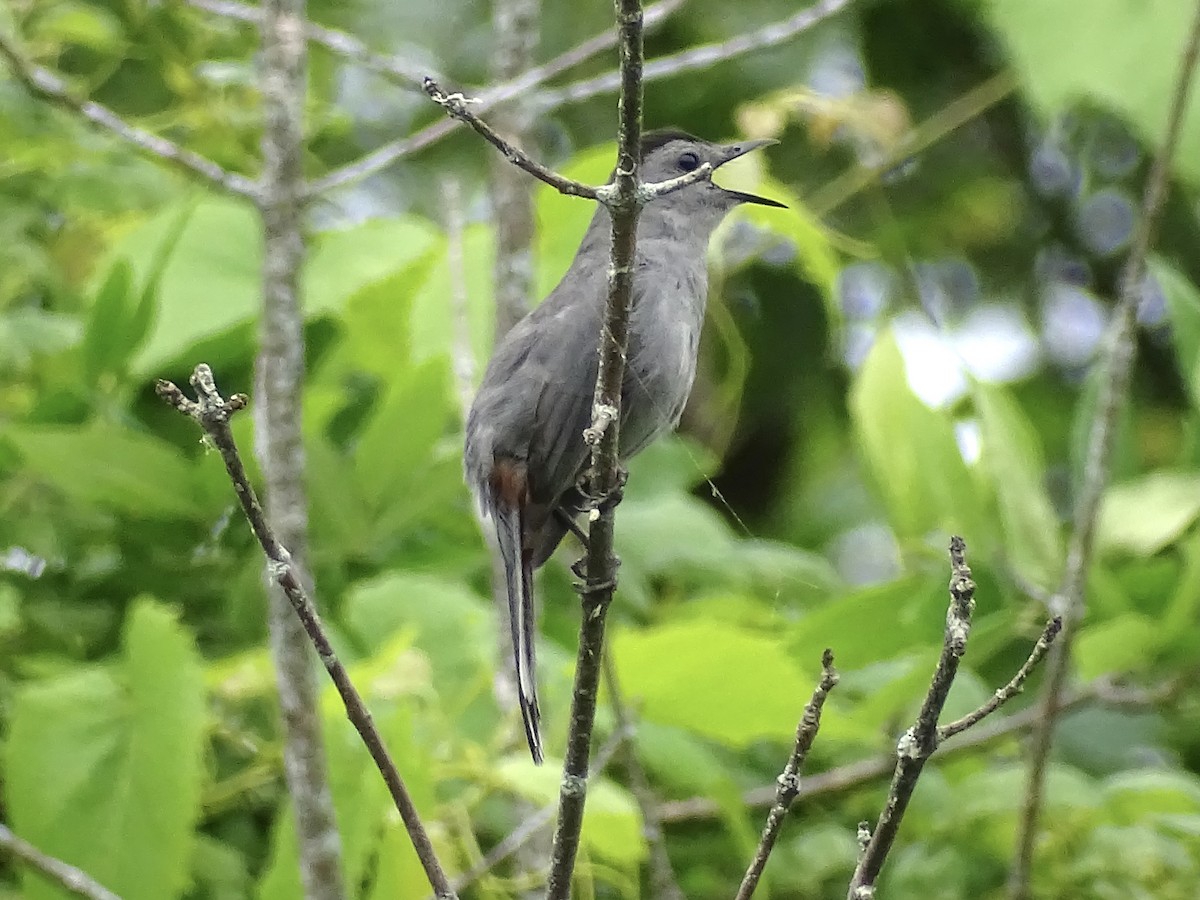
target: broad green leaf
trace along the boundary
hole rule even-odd
[[[112,668],[92,668],[26,687],[16,695],[8,741],[6,792],[14,830],[43,850],[78,866],[127,900],[161,900],[182,895],[187,883],[194,828],[199,817],[206,712],[200,660],[190,637],[171,612],[145,599],[134,605],[127,622],[121,659]],[[26,869],[23,895],[31,900],[64,896]]]
[[[1169,637],[1156,621],[1137,613],[1128,613],[1102,623],[1086,624],[1076,641],[1075,652],[1076,663],[1081,677],[1087,680],[1104,675],[1144,669],[1153,662],[1158,649]]]
[[[850,407],[861,450],[888,511],[890,523],[901,541],[921,540],[931,533],[964,535],[970,541],[979,542],[985,527],[980,522],[981,499],[958,449],[951,422],[943,413],[930,409],[915,396],[907,384],[904,361],[891,333],[878,338],[862,367],[851,392]]]
[[[494,236],[491,228],[483,225],[472,225],[464,229],[461,249],[465,270],[452,277],[450,255],[445,241],[440,241],[431,253],[432,267],[412,299],[411,318],[411,354],[414,362],[423,362],[435,357],[458,360],[464,356],[464,349],[469,351],[477,383],[481,377],[492,346],[494,326],[493,268],[494,264]],[[461,310],[457,298],[459,276],[466,291],[466,309]]]
[[[1127,118],[1149,142],[1157,144],[1164,134],[1168,103],[1178,76],[1180,61],[1194,10],[1190,4],[1174,0],[992,0],[985,5],[987,18],[1000,35],[1023,86],[1024,95],[1051,115],[1059,113],[1076,100],[1094,100]],[[1192,92],[1175,161],[1179,172],[1193,181],[1200,181],[1200,93]]]
[[[21,455],[26,467],[55,489],[74,501],[112,508],[127,514],[151,517],[204,517],[210,512],[196,467],[172,446],[150,436],[102,422],[96,422],[88,426],[12,426],[5,430],[4,437]]]
[[[365,371],[389,383],[410,367],[413,354],[411,333],[413,300],[430,274],[436,255],[428,253],[422,257],[382,279],[365,286],[349,297],[341,321],[343,332],[338,350],[340,369],[344,371]]]
[[[1131,825],[1146,822],[1148,817],[1169,814],[1200,814],[1200,782],[1194,774],[1155,768],[1120,772],[1110,776],[1104,786],[1106,805],[1118,822]]]
[[[330,785],[342,847],[343,877],[348,897],[355,897],[375,866],[373,897],[424,897],[429,887],[379,772],[354,729],[346,719],[344,708],[331,687],[322,695],[322,716]],[[437,837],[433,792],[432,760],[414,740],[411,710],[404,704],[387,707],[372,702],[375,718],[390,754],[398,768],[427,828]],[[290,803],[283,805],[273,827],[271,857],[256,892],[257,900],[289,900],[302,895],[293,811]],[[351,676],[369,701],[372,681],[357,670]],[[453,861],[445,846],[436,847],[445,866]]]
[[[1103,549],[1150,557],[1177,540],[1200,516],[1200,474],[1189,472],[1163,472],[1153,473],[1110,487],[1104,496],[1096,538]]]
[[[410,215],[396,218],[369,220],[354,227],[325,232],[317,236],[304,275],[304,304],[306,316],[311,316],[325,312],[339,312],[345,305],[347,300],[366,287],[389,278],[428,255],[439,239],[436,229],[426,221]]]
[[[103,54],[119,53],[125,41],[120,20],[115,15],[104,8],[71,0],[59,0],[47,4],[44,14],[33,17],[34,33],[40,41],[78,45]]]
[[[357,480],[363,495],[371,500],[376,508],[409,501],[406,490],[425,478],[434,459],[434,446],[447,432],[453,418],[449,390],[449,379],[445,357],[429,359],[422,365],[400,375],[380,402],[361,434],[354,455]]]
[[[1191,396],[1194,408],[1200,409],[1200,382],[1195,377],[1200,368],[1200,291],[1189,279],[1168,263],[1160,258],[1151,258],[1149,265],[1150,271],[1157,280],[1163,292],[1171,325],[1171,339],[1175,352],[1180,375]]]
[[[374,652],[394,633],[405,628],[415,630],[415,644],[428,656],[434,669],[436,683],[448,692],[474,678],[481,669],[490,669],[494,647],[493,618],[490,604],[458,582],[432,575],[407,572],[392,572],[378,578],[355,585],[344,599],[344,619],[347,627],[369,651]]]
[[[32,307],[22,306],[0,312],[0,370],[6,367],[25,370],[38,355],[55,353],[71,348],[79,342],[82,332],[79,322],[74,318],[63,314]]]
[[[183,208],[192,210],[181,228],[179,207],[168,208],[116,244],[111,257],[128,259],[139,285],[149,284],[156,270],[161,268],[158,313],[150,329],[149,337],[134,359],[131,368],[140,376],[152,375],[172,363],[194,344],[251,321],[259,309],[262,259],[262,225],[251,205],[226,198],[207,198],[198,202],[190,201]],[[163,268],[160,254],[173,233],[179,235]]]
[[[91,315],[84,335],[83,350],[85,372],[92,381],[105,372],[116,371],[131,349],[125,332],[127,320],[127,310],[133,289],[131,269],[125,259],[118,259],[113,265],[92,303]]]
[[[1004,535],[1004,547],[1011,564],[1030,582],[1048,589],[1057,583],[1063,561],[1063,551],[1059,522],[1047,493],[1045,464],[1037,436],[1030,422],[1010,394],[1004,388],[977,383],[973,387],[973,396],[981,427],[983,448],[981,459],[993,485]]]
[[[175,361],[191,347],[255,322],[261,305],[263,223],[252,207],[234,199],[208,197],[195,204],[180,230],[178,208],[169,208],[123,239],[113,248],[112,257],[128,259],[140,285],[151,281],[163,247],[170,245],[169,236],[178,233],[158,286],[158,313],[148,340],[135,359],[133,367],[138,374],[152,374]],[[435,230],[417,218],[371,220],[352,228],[324,233],[315,238],[301,284],[303,309],[308,316],[340,310],[348,298],[358,290],[412,263],[430,250],[435,240]]]
[[[783,737],[792,732],[813,687],[797,668],[795,659],[780,640],[719,623],[692,621],[618,633],[614,645],[614,659],[630,694],[646,720],[685,728],[735,747],[744,747],[756,740]]]
[[[589,851],[614,864],[637,864],[646,857],[646,846],[642,828],[642,819],[636,801],[625,789],[606,778],[601,777],[589,784],[582,833],[583,846]],[[500,761],[495,774],[508,789],[540,805],[554,804],[558,798],[562,771],[549,762],[539,768],[523,757],[509,757]]]

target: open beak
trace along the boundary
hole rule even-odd
[[[772,139],[760,139],[725,145],[722,149],[721,157],[714,168],[718,168],[731,160],[738,158],[758,149],[779,143]],[[722,188],[727,193],[744,202],[780,208],[786,208],[787,205],[775,200],[744,192],[730,190]]]

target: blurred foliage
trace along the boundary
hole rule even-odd
[[[688,897],[730,897],[762,824],[740,795],[777,775],[826,646],[834,648],[844,681],[830,700],[810,772],[886,753],[917,709],[942,639],[949,533],[964,534],[979,588],[975,630],[947,715],[978,705],[1023,661],[1060,574],[1087,426],[1095,411],[1095,362],[1190,11],[1175,1],[956,0],[862,3],[795,42],[647,86],[648,119],[716,138],[739,131],[780,136],[781,145],[720,177],[788,201],[789,210],[739,210],[713,241],[710,324],[684,432],[639,457],[617,522],[621,577],[612,654],[641,723],[637,751],[662,799],[709,798],[716,814],[667,824],[668,847]],[[211,362],[225,391],[250,390],[262,249],[254,209],[205,190],[37,100],[6,74],[0,86],[0,819],[47,851],[82,866],[126,897],[293,898],[299,891],[263,621],[261,561],[217,461],[187,422],[152,396],[156,376],[184,381],[195,361]],[[578,610],[563,551],[541,576],[547,767],[529,764],[515,716],[492,693],[497,664],[487,559],[460,476],[461,415],[451,362],[457,335],[439,178],[452,174],[467,184],[467,332],[477,372],[491,345],[492,224],[486,210],[482,142],[462,135],[314,206],[304,287],[308,320],[307,445],[314,573],[324,616],[451,868],[465,869],[518,824],[521,811],[557,796]],[[1076,675],[1194,686],[1200,637],[1200,225],[1195,204],[1200,117],[1195,98],[1158,247],[1139,307],[1139,363],[1088,577],[1089,614],[1077,641]],[[1079,708],[1062,725],[1034,878],[1037,897],[1186,899],[1200,894],[1200,706],[1186,689],[1152,709]],[[9,0],[0,27],[79,91],[243,174],[255,172],[260,127],[252,29],[176,3],[101,0]],[[1023,779],[1016,737],[928,767],[880,889],[888,898],[998,898],[1012,853]],[[350,896],[421,898],[425,882],[381,783],[330,691],[322,702]],[[425,100],[313,48],[306,168],[317,176],[439,115]],[[319,2],[310,13],[470,84],[485,81],[490,32],[487,6]],[[759,897],[840,897],[855,858],[854,825],[877,814],[885,784],[873,781],[801,804],[787,825]],[[590,794],[578,879],[584,896],[645,897],[640,813],[615,765]],[[535,131],[545,157],[572,175],[599,182],[612,165],[610,96],[540,114]],[[666,53],[793,14],[787,0],[692,0],[647,42]],[[538,188],[537,282],[543,295],[567,267],[591,208]],[[608,7],[546,3],[540,49],[546,59],[608,24]],[[2,860],[0,897],[61,897],[34,874]],[[470,897],[514,897],[524,882],[506,863],[467,892]],[[253,469],[249,415],[234,429]]]

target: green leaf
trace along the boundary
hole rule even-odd
[[[177,517],[202,518],[210,514],[197,468],[174,447],[153,437],[99,421],[87,426],[11,426],[3,436],[21,455],[27,468],[65,496],[77,502],[112,508],[128,514],[152,517]]]
[[[7,799],[14,829],[41,849],[83,869],[126,900],[161,900],[181,895],[187,884],[193,832],[199,816],[206,712],[201,665],[192,640],[172,613],[148,600],[136,602],[127,621],[122,658],[113,668],[92,668],[24,688],[16,695],[7,747]],[[62,893],[25,869],[25,898],[60,898]]]
[[[978,543],[984,531],[979,512],[980,498],[958,448],[951,423],[945,415],[924,405],[908,386],[903,358],[890,332],[877,340],[860,371],[851,393],[851,412],[863,455],[888,510],[890,523],[900,540],[922,540],[931,532],[963,534],[970,542]]]
[[[1027,417],[1008,392],[1002,388],[977,383],[972,387],[975,407],[980,419],[983,446],[981,459],[992,483],[998,505],[1007,556],[1017,571],[1034,584],[1049,588],[1057,583],[1063,562],[1063,549],[1059,522],[1047,493],[1045,464],[1037,435]]]
[[[1200,781],[1191,773],[1154,768],[1119,772],[1109,777],[1104,787],[1105,803],[1118,823],[1132,825],[1146,822],[1148,817],[1170,814],[1194,814],[1200,811]]]
[[[643,860],[647,854],[641,815],[635,800],[625,789],[606,778],[602,777],[589,784],[582,833],[584,848],[615,864],[635,865]],[[513,756],[500,761],[495,770],[500,782],[513,792],[540,805],[555,803],[558,797],[561,774],[553,765],[534,766],[525,756]]]
[[[681,727],[738,748],[764,738],[783,738],[792,732],[812,689],[782,641],[721,623],[696,621],[675,623],[631,632],[618,632],[614,646],[614,659],[631,694],[646,720]]]
[[[90,318],[85,332],[83,346],[84,369],[89,378],[94,380],[103,374],[117,369],[130,350],[127,336],[123,333],[126,322],[126,307],[132,291],[132,271],[126,260],[118,259],[111,268],[103,284],[93,300]]]
[[[1190,4],[1172,0],[993,0],[985,5],[986,15],[1007,46],[1009,61],[1022,81],[1023,94],[1050,115],[1057,114],[1073,101],[1091,99],[1126,117],[1153,145],[1161,142],[1167,119],[1167,106],[1178,76],[1179,64],[1194,12]],[[1175,161],[1179,172],[1193,181],[1200,180],[1200,93],[1192,92]]]
[[[146,342],[134,358],[131,369],[142,378],[160,371],[182,356],[193,345],[251,321],[260,307],[262,258],[262,225],[251,204],[225,198],[207,198],[168,208],[115,244],[110,256],[129,260],[137,283],[145,289],[159,273],[158,311]],[[173,236],[177,237],[164,268],[162,257]]]
[[[125,42],[120,20],[108,10],[92,5],[64,0],[58,0],[48,5],[45,13],[32,18],[35,25],[34,32],[39,40],[54,43],[75,44],[102,53],[118,53]]]
[[[1151,556],[1178,540],[1200,515],[1200,474],[1189,472],[1155,472],[1109,488],[1103,499],[1097,531],[1098,542],[1104,550],[1130,553],[1139,556]]]
[[[1149,261],[1149,269],[1162,288],[1171,325],[1171,338],[1175,351],[1179,373],[1191,397],[1194,407],[1200,409],[1200,382],[1195,377],[1200,365],[1200,292],[1192,282],[1175,268],[1160,258],[1154,257]]]
[[[1085,679],[1091,679],[1102,675],[1142,670],[1152,663],[1160,646],[1169,637],[1156,621],[1137,613],[1127,613],[1105,622],[1085,625],[1076,642],[1075,657],[1080,676]]]
[[[6,367],[24,370],[40,355],[56,353],[73,347],[80,339],[82,330],[78,321],[73,317],[33,307],[20,307],[0,312],[0,370]]]
[[[375,652],[400,628],[415,629],[415,644],[427,655],[434,669],[435,683],[448,692],[476,678],[481,670],[490,670],[494,645],[493,618],[490,604],[460,583],[432,575],[407,572],[392,572],[378,578],[356,584],[345,597],[344,617],[347,627],[369,651]]]
[[[317,237],[304,277],[304,304],[307,317],[324,312],[339,312],[345,305],[347,300],[367,286],[386,279],[428,255],[436,247],[439,237],[437,230],[427,221],[411,216],[402,216],[397,218],[369,220],[352,228],[326,232]]]
[[[357,480],[363,496],[374,500],[375,509],[384,509],[393,504],[405,505],[411,502],[413,492],[428,479],[430,470],[436,461],[435,446],[446,433],[453,419],[449,388],[449,376],[445,357],[437,357],[399,375],[364,428],[354,453]]]
[[[466,333],[477,379],[481,376],[492,346],[494,326],[493,268],[494,262],[494,236],[490,227],[472,224],[464,230],[462,244],[465,272],[461,272],[466,288],[466,322],[454,298],[457,287],[452,275],[447,243],[442,240],[433,251],[431,268],[412,301],[411,324],[412,358],[415,363],[438,357],[456,360],[462,352],[460,335]]]

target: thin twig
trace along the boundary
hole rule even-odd
[[[1056,616],[1049,620],[1025,663],[1021,667],[1008,684],[996,691],[991,699],[972,712],[947,725],[939,727],[937,737],[939,743],[972,727],[998,709],[1023,690],[1024,683],[1046,654],[1054,643],[1062,628],[1062,619]]]
[[[65,109],[110,132],[141,150],[145,154],[172,164],[193,176],[198,176],[211,185],[238,196],[257,200],[257,185],[253,180],[225,169],[216,163],[167,139],[133,125],[109,108],[96,102],[76,97],[63,80],[49,70],[32,63],[24,57],[12,37],[0,32],[0,56],[5,59],[14,75],[31,93]]]
[[[895,770],[896,754],[891,753],[836,767],[823,772],[807,776],[801,782],[796,802],[846,791],[880,779]],[[1117,707],[1145,708],[1161,702],[1179,689],[1180,682],[1169,682],[1151,689],[1117,687],[1107,678],[1099,678],[1069,693],[1063,700],[1063,710],[1072,710],[1091,702]],[[1041,718],[1041,707],[1032,706],[1011,715],[996,719],[951,738],[937,749],[935,758],[956,757],[1028,730]],[[683,822],[717,818],[725,813],[725,808],[709,797],[697,797],[662,803],[656,811],[661,822]],[[776,800],[777,786],[773,784],[750,789],[742,795],[742,803],[749,809],[770,807]]]
[[[82,870],[47,854],[15,834],[6,825],[0,824],[0,849],[8,851],[14,858],[21,861],[64,889],[86,900],[122,900],[119,896],[106,888]]]
[[[892,846],[924,765],[937,747],[937,722],[965,651],[974,607],[975,585],[965,559],[965,542],[956,535],[950,540],[951,576],[949,588],[951,597],[946,619],[943,647],[931,684],[914,724],[898,741],[895,770],[888,796],[869,843],[858,864],[848,890],[848,900],[860,900],[873,894],[874,884]]]
[[[442,119],[405,138],[398,139],[380,147],[355,161],[328,173],[310,184],[307,196],[311,198],[354,183],[377,173],[398,161],[435,143],[455,130],[461,122],[456,119]],[[610,28],[543,64],[508,82],[486,89],[475,104],[476,115],[483,115],[496,107],[528,92],[615,45],[616,33]],[[647,28],[658,25],[684,4],[685,0],[665,0],[646,9],[645,24]]]
[[[1165,134],[1149,175],[1129,254],[1122,274],[1105,369],[1089,434],[1083,483],[1077,500],[1062,583],[1050,611],[1064,617],[1064,633],[1050,657],[1043,701],[1043,719],[1035,732],[1030,755],[1029,773],[1018,831],[1016,859],[1009,880],[1008,893],[1011,900],[1024,900],[1030,896],[1030,875],[1050,749],[1061,710],[1060,697],[1067,680],[1075,633],[1086,612],[1085,588],[1102,498],[1107,483],[1119,417],[1126,401],[1136,350],[1135,318],[1146,260],[1166,197],[1171,165],[1179,141],[1194,73],[1200,53],[1200,3],[1197,4],[1189,36],[1180,58],[1179,72],[1169,104]]]
[[[625,735],[620,748],[631,791],[640,809],[642,817],[642,832],[648,847],[651,896],[659,900],[685,900],[677,879],[666,846],[665,836],[658,815],[659,806],[646,772],[638,758],[636,746],[636,727],[624,699],[611,655],[605,651],[603,662],[603,673],[607,692],[619,733]]]
[[[757,51],[785,43],[846,7],[852,0],[822,0],[787,19],[764,26],[721,42],[694,47],[681,52],[652,60],[644,66],[643,80],[656,80],[711,66]],[[581,102],[596,96],[614,92],[621,87],[621,72],[611,72],[598,76],[569,84],[561,88],[542,91],[534,99],[534,105],[538,110],[546,111],[566,104]]]
[[[617,143],[618,151],[610,203],[611,239],[608,295],[599,336],[599,366],[593,401],[593,416],[606,407],[617,410],[616,416],[592,450],[589,479],[593,494],[602,500],[590,523],[586,559],[586,576],[580,591],[583,609],[557,828],[555,832],[546,900],[567,900],[580,839],[588,781],[588,765],[603,655],[606,617],[616,586],[617,561],[613,551],[615,508],[621,484],[618,447],[621,402],[636,251],[636,234],[641,205],[638,192],[642,114],[643,21],[641,0],[616,0],[618,40],[622,81],[618,105]]]
[[[231,416],[249,404],[246,395],[236,394],[225,400],[219,393],[210,368],[205,364],[199,364],[190,378],[198,400],[189,400],[178,387],[169,381],[159,380],[156,385],[157,394],[180,412],[197,422],[221,456],[245,515],[266,556],[271,576],[287,597],[345,705],[347,716],[358,732],[381,773],[438,900],[451,900],[456,896],[441,866],[413,801],[389,753],[365,703],[333,649],[287,549],[279,542],[249,481],[229,424]]]
[[[779,834],[783,821],[799,793],[801,784],[800,772],[819,730],[821,713],[826,699],[840,678],[833,666],[833,652],[826,648],[822,658],[822,677],[817,685],[798,725],[793,750],[783,771],[777,780],[776,799],[770,810],[758,845],[734,900],[750,900],[756,889]]]
[[[423,82],[424,91],[451,116],[467,124],[502,153],[513,164],[564,194],[595,200],[600,199],[596,189],[558,174],[536,162],[523,151],[505,139],[468,108],[468,103],[474,102],[459,93],[446,94],[433,79],[426,77]]]
[[[553,821],[557,805],[552,803],[541,808],[524,820],[498,843],[476,864],[455,879],[454,890],[461,892],[527,845],[539,832]],[[626,738],[619,729],[597,751],[594,762],[597,775],[604,771]]]
[[[346,59],[383,75],[402,88],[420,92],[421,79],[429,72],[429,67],[395,54],[385,54],[371,50],[365,43],[355,36],[346,32],[321,26],[310,21],[305,24],[305,36],[310,42],[318,44]],[[184,0],[187,4],[204,11],[229,19],[257,24],[261,23],[263,16],[260,8],[232,0]]]

